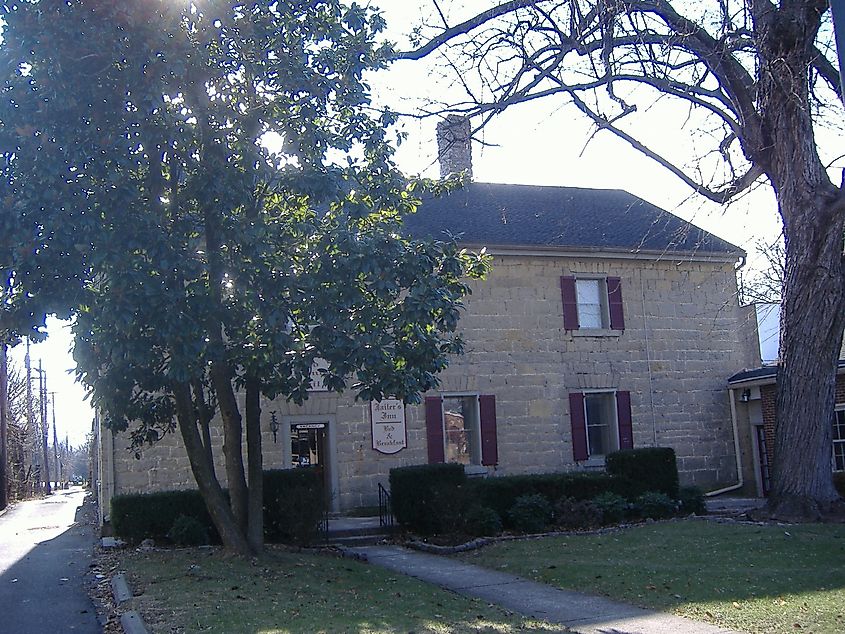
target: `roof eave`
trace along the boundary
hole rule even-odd
[[[667,259],[687,261],[706,262],[735,262],[746,257],[746,253],[741,250],[722,252],[701,251],[651,250],[646,249],[628,250],[610,247],[545,246],[539,245],[513,245],[487,244],[464,242],[458,239],[460,246],[472,250],[485,248],[490,255],[511,255],[547,257],[573,257],[606,258],[648,260],[663,260]]]

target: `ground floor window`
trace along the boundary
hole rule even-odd
[[[845,471],[845,409],[837,409],[835,413],[833,421],[833,471]]]
[[[633,448],[633,434],[630,392],[621,390],[613,391],[596,391],[586,392],[573,392],[569,394],[570,415],[572,435],[573,457],[577,463],[595,458],[601,460],[609,453],[621,449]]]
[[[455,462],[468,465],[481,463],[480,438],[480,424],[478,412],[478,396],[467,396],[453,397],[445,396],[443,400],[443,413],[445,448],[445,462]]]
[[[498,464],[497,428],[496,419],[496,400],[494,395],[462,394],[444,394],[444,395],[425,397],[425,419],[428,450],[428,459],[430,463],[452,462],[467,465],[478,465],[489,466]]]
[[[603,456],[618,449],[618,439],[615,402],[615,394],[610,392],[602,393],[586,393],[584,397],[585,415],[587,432],[588,452],[590,456]]]

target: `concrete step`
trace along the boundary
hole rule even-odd
[[[348,547],[371,546],[381,544],[389,540],[390,536],[384,532],[380,534],[350,535],[340,537],[329,535],[327,542],[328,544],[343,547]]]

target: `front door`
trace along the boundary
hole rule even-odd
[[[320,475],[327,502],[330,498],[330,482],[327,472],[329,468],[328,461],[328,423],[291,423],[290,427],[291,433],[291,467],[313,467],[317,469]]]

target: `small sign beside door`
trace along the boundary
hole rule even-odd
[[[404,402],[398,399],[387,399],[380,401],[371,401],[370,405],[372,426],[372,448],[380,453],[389,454],[395,454],[407,447],[407,441]]]

